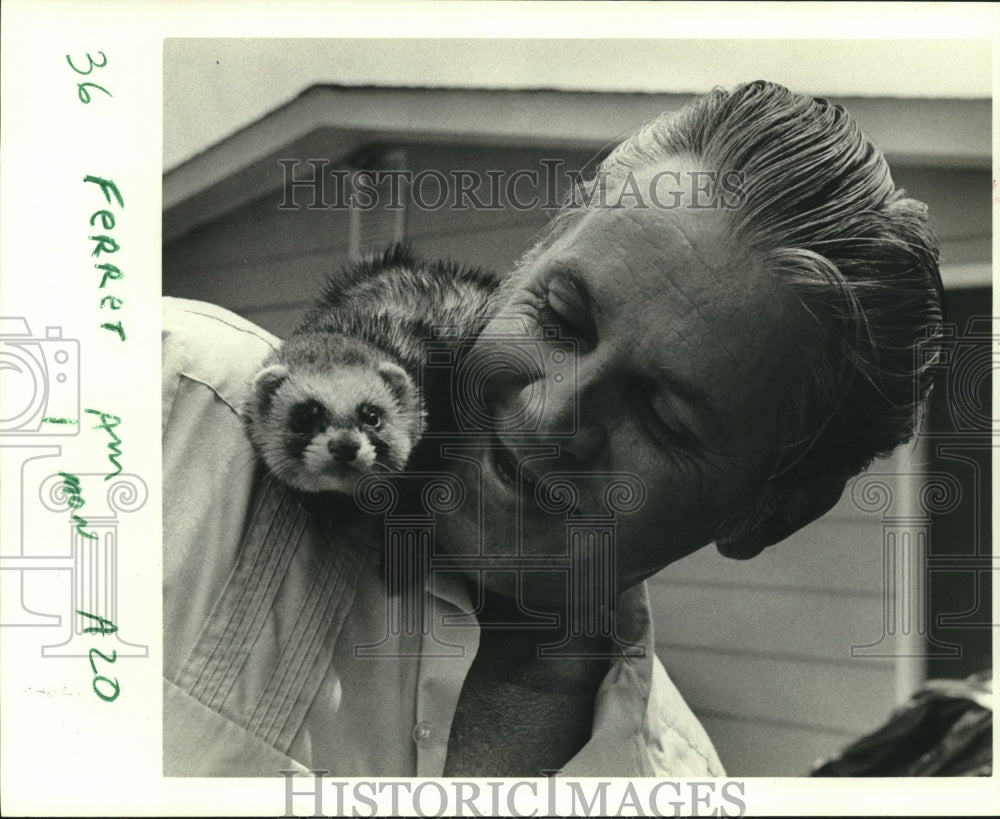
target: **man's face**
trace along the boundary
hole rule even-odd
[[[497,343],[517,325],[540,340],[545,326],[556,326],[559,338],[575,340],[575,370],[551,351],[568,345],[541,339],[535,346],[548,365],[532,374],[502,365],[492,379],[482,379],[490,416],[499,420],[487,444],[465,450],[455,467],[468,495],[460,510],[438,520],[438,550],[456,556],[486,558],[481,565],[520,567],[480,575],[471,560],[469,574],[495,590],[512,595],[519,574],[524,599],[559,603],[566,595],[567,522],[610,536],[618,589],[626,588],[710,542],[720,520],[756,497],[774,461],[779,430],[777,403],[797,383],[807,324],[805,310],[730,234],[723,211],[690,209],[686,202],[676,209],[626,207],[590,210],[540,256],[514,274],[505,287],[503,305],[473,352],[497,360]],[[699,167],[678,160],[638,176],[640,185],[664,167],[682,172]],[[524,352],[512,347],[507,361]],[[523,331],[513,344],[525,345]]]

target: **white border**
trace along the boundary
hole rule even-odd
[[[157,389],[161,143],[161,46],[163,37],[341,36],[650,37],[981,38],[999,29],[994,4],[727,4],[443,2],[436,4],[398,2],[318,4],[308,3],[29,2],[10,0],[2,5],[2,236],[3,312],[37,317],[39,324],[59,323],[82,343],[87,364],[82,383],[90,402],[114,407],[125,420],[122,431],[129,470],[145,476],[152,496],[141,527],[130,528],[121,570],[129,584],[119,601],[133,634],[154,647],[149,661],[120,664],[124,684],[141,694],[107,707],[90,694],[88,681],[73,664],[35,662],[31,639],[3,630],[2,796],[6,815],[250,815],[282,811],[284,790],[277,780],[163,780],[159,775],[159,397]],[[992,781],[930,780],[825,781],[748,779],[745,800],[752,814],[799,815],[807,813],[970,814],[1000,812],[996,786]],[[121,226],[128,278],[122,285],[129,303],[130,341],[126,355],[94,327],[94,286],[89,276],[85,221],[91,203],[78,181],[81,171],[98,172],[115,173],[126,192],[129,220]],[[63,55],[102,50],[112,59],[105,76],[115,92],[115,106],[81,108]],[[79,441],[78,459],[99,467],[103,452]]]

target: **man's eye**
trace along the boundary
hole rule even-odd
[[[552,287],[546,292],[539,314],[539,323],[543,326],[557,326],[562,336],[572,338],[590,347],[596,344],[596,328],[586,306],[573,294],[564,292],[564,288]]]
[[[556,327],[561,331],[564,336],[571,336],[576,337],[579,333],[580,328],[573,320],[557,310],[550,299],[547,298],[539,311],[539,323],[544,327]]]
[[[635,389],[633,396],[633,403],[641,424],[660,448],[691,449],[696,442],[693,436],[673,421],[665,419],[657,408],[656,403],[649,388],[640,386]]]

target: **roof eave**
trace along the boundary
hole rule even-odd
[[[279,158],[338,160],[371,141],[458,145],[479,145],[588,150],[595,151],[618,141],[643,122],[686,103],[692,94],[663,94],[469,89],[314,86],[284,105],[163,174],[164,242],[180,237],[193,228],[280,188],[284,180]],[[990,168],[991,104],[989,100],[864,98],[839,99],[894,165]]]

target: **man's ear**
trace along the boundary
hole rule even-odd
[[[837,503],[846,485],[846,478],[839,476],[823,476],[799,481],[793,486],[787,486],[781,490],[772,510],[754,529],[743,535],[717,544],[718,551],[726,557],[745,560],[755,557],[767,547],[778,543],[823,515]]]

